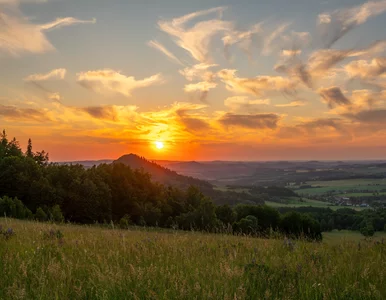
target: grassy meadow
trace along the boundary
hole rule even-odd
[[[323,243],[309,243],[302,241],[290,241],[282,239],[261,239],[242,236],[134,228],[127,230],[109,229],[92,226],[58,225],[8,219],[0,219],[0,224],[4,230],[12,228],[15,234],[8,239],[0,237],[0,299],[386,299],[386,244],[381,241],[345,238],[338,242],[338,237],[333,231]]]
[[[348,179],[346,180],[318,181],[309,181],[304,184],[313,186],[312,188],[298,189],[295,190],[298,194],[321,195],[334,191],[336,194],[345,193],[352,190],[367,190],[371,193],[360,193],[362,192],[355,193],[351,193],[351,196],[357,196],[370,195],[374,192],[379,192],[386,189],[386,179]]]

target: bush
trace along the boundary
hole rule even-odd
[[[235,223],[234,222],[233,230],[236,232],[247,234],[256,234],[258,230],[258,220],[255,216],[249,215],[248,216]]]
[[[22,219],[26,219],[31,217],[32,215],[31,211],[16,197],[12,198],[5,196],[1,198],[0,199],[0,216],[4,216],[12,218]]]
[[[368,225],[361,228],[360,230],[361,234],[365,236],[366,237],[372,237],[375,233],[374,227],[370,224],[368,224]]]
[[[52,208],[51,213],[51,220],[58,223],[62,223],[64,220],[64,218],[61,210],[59,206],[60,205],[56,205]]]
[[[42,208],[39,207],[36,212],[35,217],[35,219],[42,222],[47,221],[48,218],[47,215]]]
[[[126,214],[125,216],[120,219],[119,226],[122,229],[128,229],[129,226],[131,222],[130,217],[130,216]]]

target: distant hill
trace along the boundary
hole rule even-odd
[[[112,163],[121,163],[129,166],[134,169],[142,169],[147,172],[151,175],[153,180],[163,184],[172,185],[182,187],[187,187],[193,185],[205,190],[206,189],[211,189],[214,187],[206,181],[195,178],[188,176],[181,175],[176,172],[171,170],[156,163],[148,160],[135,154],[128,154],[122,156]]]

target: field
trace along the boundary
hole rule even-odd
[[[352,242],[363,242],[365,239],[363,235],[358,232],[354,231],[345,230],[337,231],[339,230],[334,230],[330,232],[324,232],[323,235],[323,242],[331,245],[335,245],[341,243],[343,242],[341,241]],[[386,242],[386,232],[376,232],[372,239],[381,242]]]
[[[172,231],[159,231],[134,228],[129,230],[105,229],[93,226],[55,225],[7,219],[0,219],[3,230],[11,227],[16,234],[7,240],[0,238],[0,299],[386,299],[386,244],[363,240],[359,247],[357,240],[344,239],[340,244],[334,232],[323,243],[309,243],[302,241],[290,241],[282,239],[261,239],[218,234]],[[336,241],[330,244],[329,239]]]
[[[326,208],[328,207],[332,208],[333,206],[326,202],[302,198],[302,201],[300,201],[300,198],[290,197],[286,197],[288,198],[283,198],[285,202],[281,203],[269,201],[265,201],[265,204],[269,206],[276,207],[309,207],[307,206],[320,207]]]
[[[294,190],[299,194],[322,195],[332,191],[339,195],[343,194],[347,191],[356,190],[367,190],[371,193],[365,193],[361,192],[355,193],[349,193],[353,196],[372,195],[372,192],[377,192],[381,190],[386,190],[386,179],[350,179],[346,180],[320,181],[309,181],[304,184],[313,186],[313,188],[298,189]],[[384,194],[382,191],[380,194]]]

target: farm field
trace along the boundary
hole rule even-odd
[[[276,208],[285,207],[290,207],[294,208],[301,207],[307,207],[311,206],[312,207],[325,208],[329,208],[332,210],[336,210],[344,208],[349,208],[358,211],[360,211],[369,208],[364,207],[360,207],[350,206],[349,207],[332,205],[330,203],[326,202],[308,199],[304,202],[300,202],[300,201],[289,203],[288,204],[269,201],[265,201],[265,204],[272,207]]]
[[[279,239],[260,239],[250,237],[175,231],[163,231],[104,229],[93,226],[55,225],[9,219],[0,219],[3,228],[12,228],[15,234],[9,240],[1,239],[0,248],[0,299],[276,299],[386,299],[385,273],[386,267],[386,244],[364,241],[359,250],[357,240],[343,239],[338,243],[335,231],[326,235],[325,242],[317,243]]]
[[[296,198],[294,199],[290,199],[284,203],[280,203],[271,201],[265,201],[265,204],[269,206],[276,207],[306,207],[310,206],[317,207],[333,207],[329,203],[315,200],[307,199],[303,198],[303,202]]]
[[[346,180],[322,181],[309,181],[304,184],[314,186],[314,188],[294,189],[296,193],[306,195],[306,194],[315,195],[322,195],[333,191],[338,194],[342,194],[346,192],[354,189],[359,190],[367,190],[373,192],[381,191],[386,189],[386,179],[350,179]],[[372,194],[360,192],[363,194],[371,195]]]

